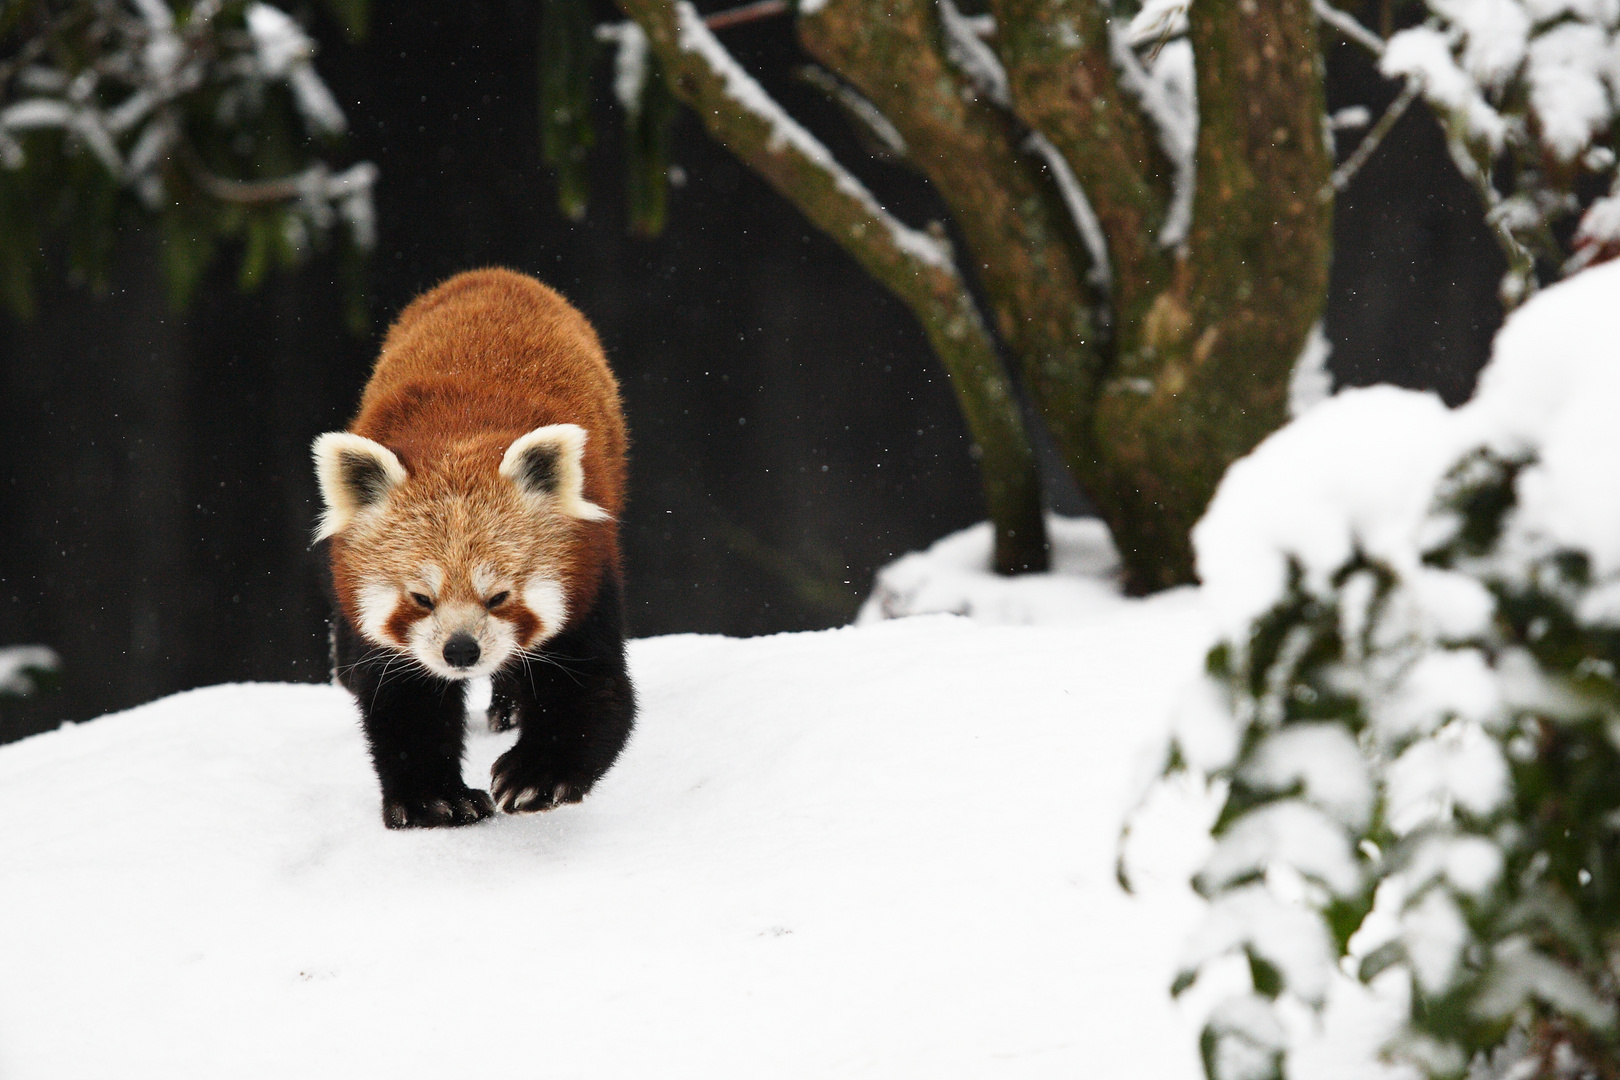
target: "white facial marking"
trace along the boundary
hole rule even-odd
[[[421,591],[434,598],[443,586],[444,576],[442,571],[437,565],[429,563],[423,565],[420,569],[420,582],[424,587]]]
[[[559,582],[548,578],[536,578],[527,583],[523,590],[524,604],[541,620],[542,628],[534,644],[548,639],[558,633],[566,622],[568,613],[565,590]]]
[[[357,598],[357,605],[360,618],[360,629],[366,637],[377,643],[386,643],[385,628],[388,621],[395,611],[401,598],[397,589],[392,586],[374,583],[362,586]]]
[[[481,598],[485,598],[499,591],[496,587],[497,577],[495,569],[488,564],[480,564],[472,571],[471,580],[475,591]]]
[[[507,622],[490,616],[481,603],[440,603],[430,614],[413,624],[406,645],[415,659],[434,674],[447,679],[463,680],[489,675],[508,660],[517,646],[512,628]],[[471,667],[455,668],[445,660],[443,652],[446,642],[459,633],[470,635],[479,647],[479,659]]]

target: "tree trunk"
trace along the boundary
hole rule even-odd
[[[1177,253],[1170,279],[1138,320],[1120,327],[1118,364],[1097,405],[1094,440],[1104,463],[1105,486],[1093,494],[1103,502],[1137,593],[1194,580],[1190,534],[1228,466],[1286,420],[1288,376],[1325,300],[1331,239],[1331,207],[1322,196],[1333,167],[1323,134],[1322,72],[1309,0],[1204,0],[1191,21],[1200,115],[1192,228],[1185,249]]]
[[[1070,470],[1111,528],[1133,595],[1194,581],[1190,534],[1226,468],[1285,420],[1289,375],[1325,298],[1330,235],[1325,191],[1333,162],[1322,129],[1322,77],[1310,0],[1208,0],[1191,15],[1199,120],[1195,149],[1154,107],[1138,60],[1096,0],[991,0],[997,25],[988,64],[964,59],[962,37],[951,38],[938,0],[827,0],[799,17],[800,38],[809,52],[872,102],[905,139],[907,158],[925,174],[953,213],[999,334]],[[918,236],[895,221],[730,59],[686,0],[620,0],[648,32],[676,94],[696,110],[712,134],[775,186],[915,312],[952,379],[981,455],[1001,571],[1045,567],[1043,533],[1038,556],[1028,529],[1039,520],[1032,457],[987,330],[952,259],[917,258]],[[1077,190],[1101,227],[1090,234]]]

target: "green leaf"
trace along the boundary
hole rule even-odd
[[[1384,971],[1406,959],[1404,947],[1400,941],[1391,941],[1381,946],[1363,958],[1358,970],[1358,977],[1363,982],[1369,982]]]
[[[1201,1033],[1199,1044],[1201,1058],[1207,1080],[1284,1080],[1281,1053],[1258,1048],[1246,1047],[1252,1052],[1243,1054],[1251,1068],[1239,1074],[1231,1074],[1221,1068],[1224,1059],[1220,1052],[1221,1042],[1228,1040],[1246,1041],[1237,1033],[1206,1026]]]
[[[1173,997],[1177,997],[1193,986],[1198,978],[1199,972],[1197,968],[1189,968],[1178,973],[1171,986],[1170,992]]]
[[[1373,894],[1370,888],[1362,896],[1350,898],[1336,898],[1327,905],[1323,913],[1341,955],[1347,950],[1349,940],[1359,928],[1372,907]]]
[[[559,211],[573,221],[583,219],[588,199],[587,155],[595,140],[591,122],[592,70],[598,50],[591,5],[583,0],[545,0],[541,20],[539,60],[540,99],[539,104],[542,159],[551,167],[557,185]]]
[[[648,55],[648,68],[638,108],[625,111],[625,154],[627,213],[630,232],[649,239],[660,235],[667,220],[668,162],[673,122],[678,112],[678,104],[669,89],[656,57]]]
[[[1284,988],[1284,980],[1280,971],[1274,964],[1260,956],[1251,949],[1246,948],[1245,952],[1248,962],[1255,992],[1269,999],[1275,1000]]]

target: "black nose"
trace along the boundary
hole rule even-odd
[[[457,632],[444,645],[443,654],[446,662],[456,668],[467,668],[476,664],[480,656],[480,648],[472,636],[465,632]]]

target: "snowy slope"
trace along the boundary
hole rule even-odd
[[[1113,882],[1116,832],[1143,758],[1210,636],[1191,592],[1144,602],[1116,602],[1058,628],[988,627],[945,616],[765,639],[677,637],[634,642],[631,659],[644,701],[639,729],[622,761],[583,805],[453,831],[385,832],[351,702],[329,686],[250,685],[203,689],[0,749],[0,1077],[16,1080],[464,1075],[631,1077],[1197,1077],[1194,1025],[1168,1002],[1165,986],[1198,905],[1176,874],[1146,872],[1136,898]],[[466,775],[480,777],[510,736],[474,735]]]

